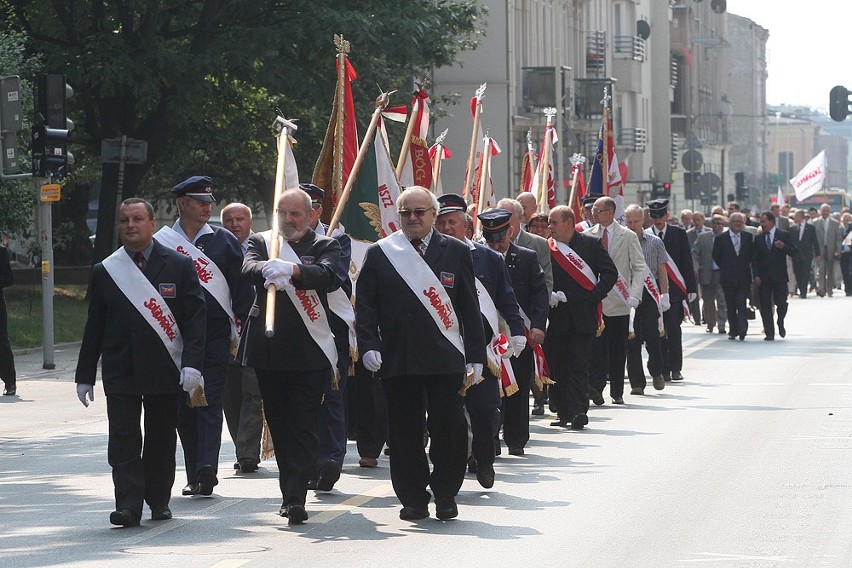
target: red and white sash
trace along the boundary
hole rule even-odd
[[[524,323],[527,340],[527,346],[531,348],[533,352],[534,368],[534,379],[536,383],[540,388],[544,385],[555,383],[550,377],[549,367],[543,349],[541,345],[534,345],[530,342],[531,324],[531,320],[519,305],[519,311]]]
[[[658,287],[655,279],[651,273],[649,268],[647,267],[642,275],[643,285],[655,302],[658,309],[658,330],[662,336],[664,332],[664,325],[662,316],[663,312],[661,302],[661,293]],[[633,331],[632,324],[630,330]],[[631,315],[631,323],[632,321],[632,313]]]
[[[671,281],[680,289],[685,299],[688,295],[685,280],[669,253],[667,251],[666,256],[666,271]],[[684,317],[691,320],[691,315],[689,311],[687,302],[684,298],[682,302],[684,310]]]
[[[612,290],[614,291],[616,296],[623,302],[626,307],[630,308],[630,285],[617,268],[618,273],[616,282]]]
[[[490,326],[493,335],[486,348],[487,363],[490,371],[496,376],[500,377],[501,387],[506,396],[516,393],[519,389],[511,364],[507,362],[506,354],[509,348],[509,341],[505,334],[499,332],[499,315],[495,304],[488,291],[479,279],[475,278],[476,288],[481,312]]]
[[[582,287],[589,292],[594,289],[598,282],[597,277],[581,256],[574,251],[565,243],[557,241],[551,237],[548,241],[551,253],[552,259]],[[602,308],[602,303],[599,302],[597,306],[598,336],[603,331]]]
[[[310,336],[319,347],[328,360],[335,377],[339,377],[337,367],[338,359],[337,350],[326,313],[317,291],[297,289],[291,285],[287,285],[283,290],[295,308]],[[300,265],[301,261],[288,242],[279,236],[279,253],[278,258]],[[269,255],[271,240],[271,231],[261,232],[267,248],[267,255]]]
[[[402,231],[397,231],[378,241],[378,245],[400,277],[413,292],[431,318],[442,335],[465,357],[465,351],[460,332],[460,326],[451,301],[442,284],[425,261],[415,249]]]
[[[153,236],[157,241],[168,248],[186,256],[192,260],[202,287],[212,295],[230,319],[232,339],[236,337],[236,320],[233,312],[230,289],[224,274],[214,261],[209,258],[199,249],[170,227],[164,226]]]
[[[177,369],[181,369],[181,361],[183,346],[182,338],[176,321],[169,307],[158,291],[144,275],[127,253],[123,246],[101,262],[104,268],[120,290],[156,333],[165,346]]]

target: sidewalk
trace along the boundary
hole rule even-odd
[[[43,369],[44,358],[42,347],[13,350],[17,380],[50,379],[69,379],[72,383],[79,352],[80,342],[57,344],[54,348],[54,359],[55,369]]]

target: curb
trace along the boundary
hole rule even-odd
[[[35,353],[39,352],[43,350],[43,346],[38,347],[25,348],[17,349],[13,349],[12,352],[14,356],[21,356]],[[81,341],[77,341],[75,342],[70,342],[64,343],[54,344],[54,350],[72,348],[78,347],[81,345]]]

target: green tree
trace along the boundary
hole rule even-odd
[[[396,102],[407,102],[413,76],[427,69],[454,63],[458,53],[475,45],[481,30],[481,3],[443,0],[404,3],[381,0],[254,0],[209,0],[189,2],[178,0],[101,0],[95,1],[5,0],[12,8],[14,25],[28,36],[30,52],[42,55],[48,72],[65,74],[75,90],[71,113],[78,127],[76,138],[82,152],[97,157],[102,139],[123,135],[148,141],[148,165],[139,190],[147,196],[160,196],[178,180],[197,172],[213,176],[219,196],[269,206],[275,167],[275,147],[270,128],[276,107],[299,122],[297,159],[304,177],[311,173],[327,123],[335,83],[333,33],[341,33],[353,44],[351,59],[360,76],[354,87],[363,130],[379,85],[384,89],[401,89]]]

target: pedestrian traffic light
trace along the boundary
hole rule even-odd
[[[651,194],[651,199],[664,198],[669,198],[671,193],[671,184],[668,182],[653,182]]]
[[[67,143],[74,126],[67,116],[67,99],[73,95],[73,90],[65,81],[65,76],[58,74],[39,75],[36,84],[34,121],[32,129],[32,151],[33,175],[39,177],[47,177],[67,174],[68,166],[73,164],[73,155],[67,150]]]
[[[830,92],[830,115],[833,120],[840,122],[845,120],[848,114],[850,114],[849,107],[849,92],[844,86],[834,86]]]
[[[744,202],[748,198],[746,184],[746,177],[744,172],[735,172],[735,194],[736,200],[740,202]]]

